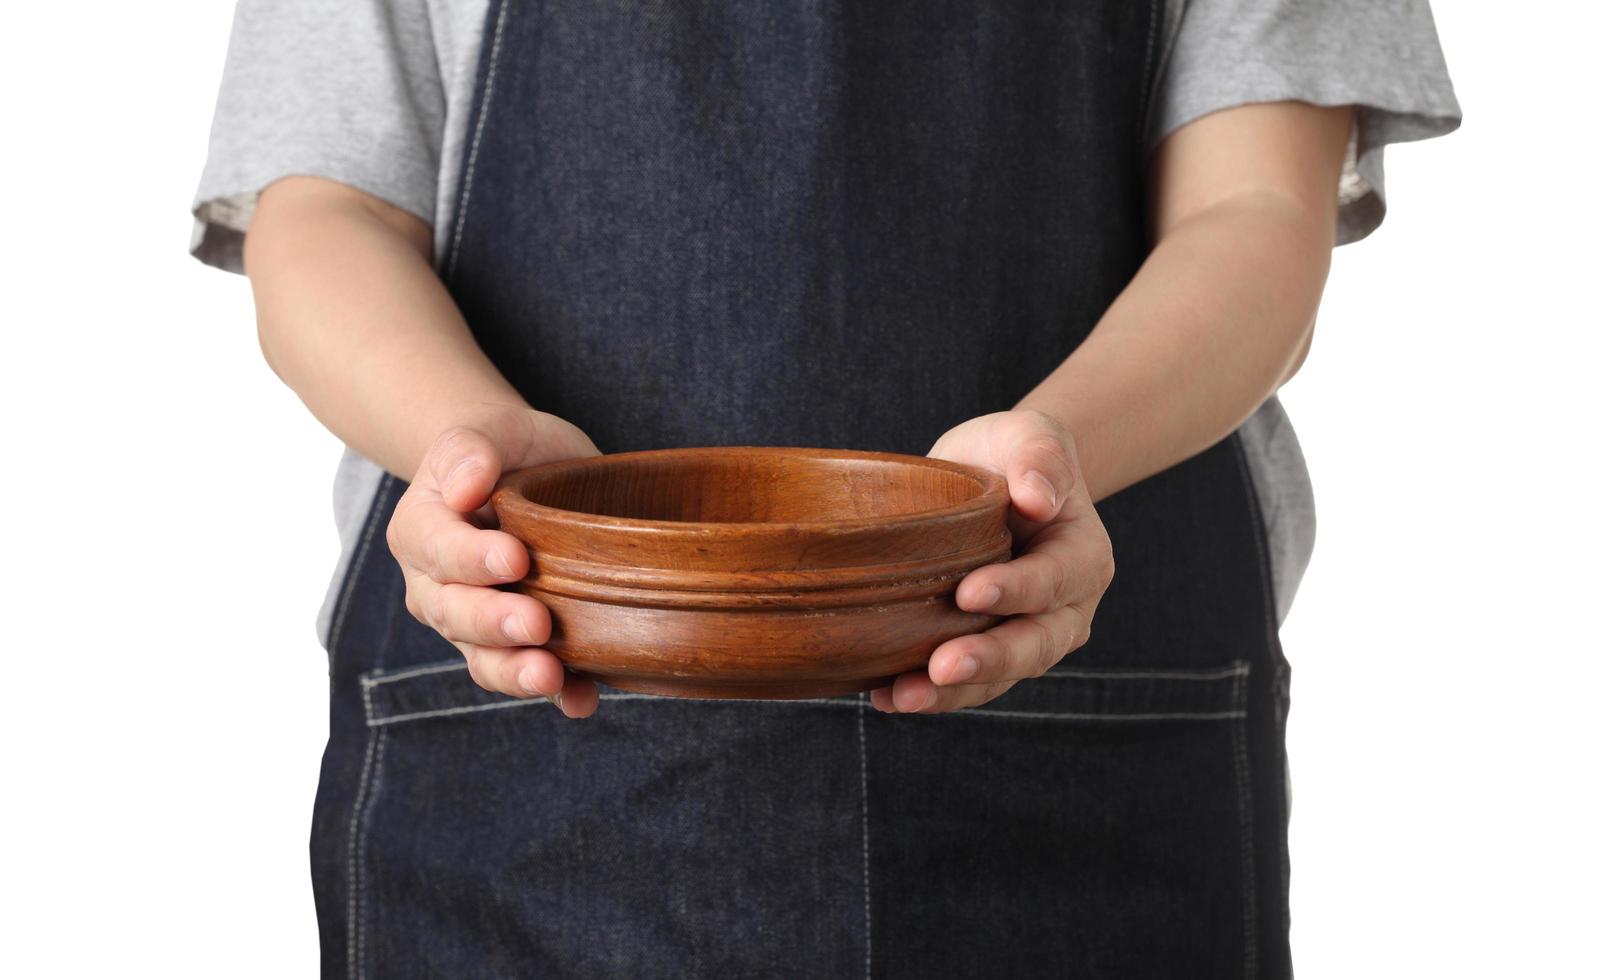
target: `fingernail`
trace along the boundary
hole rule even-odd
[[[929,690],[926,694],[916,710],[923,711],[929,708],[935,704],[937,700],[937,694],[935,690]]]
[[[517,681],[519,688],[527,694],[532,695],[537,695],[541,693],[536,686],[536,670],[532,667],[528,667],[521,671],[518,676]]]
[[[994,606],[1001,598],[1001,588],[995,584],[984,589],[978,597],[976,601],[976,605],[978,609],[988,609]]]
[[[516,614],[509,614],[503,619],[501,624],[503,632],[508,638],[520,643],[531,643],[530,633],[521,617]]]
[[[979,669],[979,664],[974,656],[966,654],[961,657],[955,669],[951,672],[952,682],[957,683],[966,681],[974,677]]]
[[[1051,482],[1042,474],[1038,471],[1032,470],[1025,474],[1024,481],[1029,484],[1041,494],[1050,503],[1050,507],[1056,508],[1058,504],[1057,494]]]
[[[499,578],[510,578],[513,574],[506,558],[500,548],[491,548],[485,553],[484,562],[486,569]]]
[[[561,710],[562,706],[562,693],[560,689],[557,693],[547,696],[549,701],[555,706]]]

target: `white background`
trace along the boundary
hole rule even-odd
[[[9,12],[0,45],[0,95],[4,108],[0,396],[4,401],[4,670],[0,974],[13,975],[307,976],[316,970],[317,939],[305,853],[325,721],[325,664],[312,621],[336,553],[328,484],[339,449],[259,360],[247,284],[188,259],[189,199],[199,171],[231,13],[224,2],[25,4]],[[1593,149],[1601,20],[1597,5],[1441,3],[1437,18],[1468,121],[1457,135],[1388,153],[1391,215],[1374,238],[1339,251],[1309,365],[1284,393],[1313,469],[1322,522],[1314,562],[1283,636],[1294,668],[1293,944],[1301,977],[1602,976],[1602,798],[1601,451],[1600,159]]]

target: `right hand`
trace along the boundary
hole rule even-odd
[[[478,415],[473,422],[450,427],[437,438],[395,509],[387,534],[388,545],[405,574],[407,610],[454,644],[465,656],[472,679],[485,689],[521,698],[547,696],[570,718],[586,717],[596,710],[599,695],[593,681],[568,674],[556,656],[540,647],[551,637],[551,616],[544,605],[530,596],[493,587],[520,580],[529,572],[529,552],[519,540],[497,529],[487,500],[502,472],[553,461],[600,454],[582,430],[555,416],[530,409],[505,409]]]

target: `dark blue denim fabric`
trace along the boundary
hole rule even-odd
[[[1287,670],[1277,643],[1258,509],[1235,437],[1101,504],[1120,568],[1086,648],[983,708],[937,717],[881,717],[859,697],[803,702],[686,702],[607,691],[596,718],[571,723],[544,702],[516,702],[475,688],[454,648],[411,618],[381,533],[403,485],[384,480],[334,618],[331,729],[311,841],[326,976],[1287,976],[1284,751]],[[922,452],[951,424],[1010,406],[1077,346],[1144,255],[1141,132],[1153,61],[1154,4],[1126,1],[760,5],[493,2],[445,276],[484,348],[534,404],[580,424],[604,451],[721,443],[819,445]]]

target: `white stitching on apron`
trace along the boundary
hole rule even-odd
[[[467,162],[461,199],[457,203],[456,225],[446,267],[446,278],[450,277],[454,271],[460,247],[479,149],[493,90],[508,6],[505,0],[499,9],[489,57],[485,86],[478,109],[478,116]]]
[[[939,718],[985,717],[1029,720],[1138,722],[1143,721],[1210,721],[1244,719],[1247,712],[1239,710],[1219,712],[1120,713],[1047,712],[973,708],[966,708],[959,711],[936,713],[929,716]],[[430,710],[380,717],[368,717],[367,724],[371,729],[404,722],[550,704],[544,699],[530,698]],[[822,706],[855,708],[855,702],[825,699],[796,699],[771,701],[740,699],[700,699],[753,705],[759,707]],[[682,699],[646,694],[618,693],[598,695],[600,701],[678,701]]]
[[[865,717],[868,707],[868,694],[860,693],[858,704],[857,728],[861,769],[863,894],[865,939],[864,974],[867,980],[871,977],[872,955],[872,927],[870,861],[870,810],[868,792],[868,777],[867,744]]]
[[[347,853],[347,920],[346,953],[348,976],[354,980],[360,976],[359,937],[362,931],[360,916],[365,913],[365,902],[359,907],[358,897],[359,879],[359,842],[363,837],[360,827],[368,794],[369,781],[379,747],[385,734],[383,730],[370,733],[348,830]]]
[[[411,678],[466,669],[466,662],[453,662],[416,667],[378,675],[366,674],[360,680],[364,688],[371,688],[378,685]]]
[[[1237,784],[1240,830],[1241,873],[1243,894],[1244,976],[1250,980],[1258,974],[1257,907],[1255,877],[1255,849],[1250,771],[1245,724],[1239,723],[1231,726],[1234,772]],[[1245,674],[1234,681],[1233,703],[1243,704]]]
[[[343,585],[343,591],[329,632],[328,651],[331,659],[337,656],[344,633],[344,624],[355,594],[357,579],[364,566],[379,520],[379,515],[383,509],[380,505],[387,490],[387,479],[381,478],[369,506],[369,511],[358,549],[346,571],[347,580]]]

